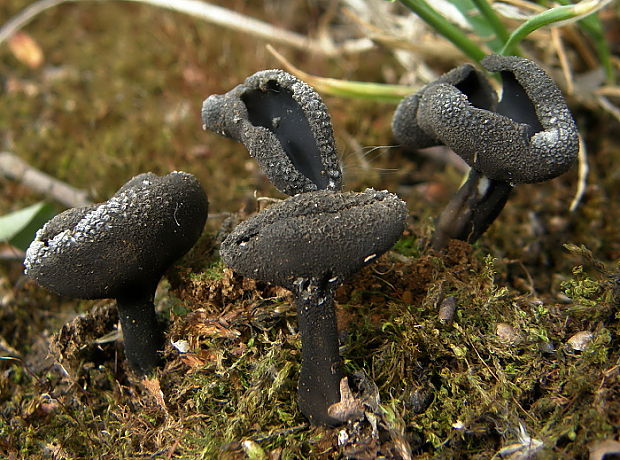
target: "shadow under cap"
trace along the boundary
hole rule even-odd
[[[272,183],[282,192],[290,195],[317,190],[341,190],[342,176],[339,161],[336,153],[330,116],[318,93],[310,86],[282,70],[265,70],[248,77],[245,82],[223,95],[212,95],[204,101],[202,111],[203,127],[243,143]]]
[[[295,291],[295,282],[312,279],[338,285],[393,246],[404,230],[407,209],[406,204],[395,195],[388,192],[368,189],[361,193],[333,193],[325,191],[317,191],[298,195],[281,202],[245,221],[235,228],[222,244],[220,253],[225,263],[245,276],[283,286]]]

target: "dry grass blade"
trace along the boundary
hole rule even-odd
[[[587,154],[587,149],[582,137],[580,137],[579,143],[580,149],[579,147],[578,158],[579,168],[578,172],[579,178],[575,195],[569,207],[569,211],[573,212],[577,209],[585,193],[587,184],[587,179],[589,168]]]
[[[284,67],[289,72],[312,86],[320,93],[329,95],[364,99],[365,98],[386,102],[397,103],[403,98],[417,91],[419,87],[401,85],[379,84],[365,82],[341,80],[333,78],[321,77],[307,73],[295,66],[276,50],[271,45],[267,45],[267,49]]]
[[[298,49],[330,56],[338,56],[343,54],[364,52],[374,47],[373,43],[365,38],[359,39],[352,39],[340,44],[335,44],[330,40],[324,37],[320,40],[307,37],[222,7],[197,0],[177,0],[173,2],[166,0],[127,0],[137,3],[143,3],[187,14],[205,21]],[[80,2],[84,0],[39,0],[26,8],[16,16],[5,23],[0,29],[0,44],[4,42],[41,13],[46,10],[64,3]],[[98,0],[103,2],[112,0]]]

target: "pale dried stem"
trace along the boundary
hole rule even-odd
[[[570,95],[574,94],[574,84],[571,70],[559,29],[553,28],[551,31],[551,36],[552,42],[558,56],[563,75],[566,85],[566,93]]]
[[[124,0],[132,2],[147,4],[179,12],[234,30],[306,51],[332,56],[338,56],[344,54],[353,54],[366,51],[374,47],[373,43],[366,38],[356,39],[350,39],[342,43],[336,44],[326,37],[319,39],[310,38],[233,11],[228,9],[197,0]],[[0,29],[0,45],[35,18],[39,14],[46,10],[64,3],[84,2],[89,0],[39,0],[26,8],[3,25]],[[115,0],[90,0],[96,2],[113,1]]]
[[[579,162],[578,173],[578,180],[577,189],[574,197],[570,205],[569,210],[572,212],[576,210],[580,203],[585,193],[587,184],[587,179],[589,168],[586,145],[581,136],[580,135],[579,141],[578,164]]]
[[[25,186],[58,202],[69,208],[76,207],[80,207],[92,204],[88,197],[88,193],[82,190],[77,189],[59,180],[52,177],[29,165],[12,153],[6,152],[0,152],[0,175],[13,180],[20,182]]]

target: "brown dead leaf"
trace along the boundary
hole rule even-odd
[[[159,406],[168,414],[168,410],[167,407],[162,390],[161,391],[160,383],[158,378],[153,378],[151,379],[147,378],[142,379],[142,383],[147,390],[149,394],[153,397]]]
[[[234,339],[240,336],[241,334],[238,330],[224,327],[216,321],[208,321],[196,325],[195,332],[203,336],[210,337],[221,338]]]
[[[44,60],[43,52],[39,45],[30,35],[22,32],[16,32],[8,41],[8,45],[10,50],[16,59],[30,68],[35,69],[41,66]]]
[[[200,368],[204,367],[206,365],[206,361],[197,355],[192,353],[187,353],[181,357],[181,361],[191,368],[191,369]]]
[[[202,350],[197,353],[187,353],[180,357],[181,361],[187,365],[191,370],[202,369],[210,365],[214,365],[220,368],[222,360],[222,354],[211,350]]]
[[[203,309],[189,314],[187,320],[191,334],[208,337],[234,339],[240,336],[241,334],[238,330],[231,328],[225,320],[221,319],[208,319],[208,315]]]
[[[361,400],[354,397],[349,386],[347,377],[343,377],[340,382],[340,392],[341,400],[338,402],[331,405],[328,409],[328,415],[341,421],[358,420],[362,418],[364,414],[364,408]]]

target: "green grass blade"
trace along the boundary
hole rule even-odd
[[[594,0],[590,0],[573,5],[564,5],[552,8],[532,17],[519,26],[511,35],[505,45],[500,54],[505,55],[510,55],[514,54],[517,46],[521,41],[531,33],[536,30],[547,25],[567,21],[575,21],[583,18],[599,9],[604,2]]]
[[[496,37],[504,43],[508,41],[510,35],[508,31],[497,15],[494,10],[486,0],[472,0],[472,2],[494,31],[496,35]]]
[[[458,10],[471,26],[475,34],[492,52],[497,53],[502,49],[506,40],[500,39],[494,28],[480,11],[473,1],[474,0],[450,0],[450,3]]]
[[[37,230],[56,214],[55,208],[49,204],[44,202],[40,202],[27,207],[2,216],[0,216],[0,242],[7,242],[21,250],[25,251],[34,237]]]
[[[314,75],[306,72],[295,66],[282,55],[272,45],[267,45],[267,49],[283,66],[286,70],[315,88],[319,93],[327,95],[349,98],[364,99],[397,104],[405,97],[416,92],[419,88],[410,86],[354,81],[342,80]]]
[[[329,95],[350,98],[374,100],[388,103],[397,104],[405,97],[416,92],[419,88],[400,85],[341,80],[331,78],[315,77],[311,84],[319,93]]]

